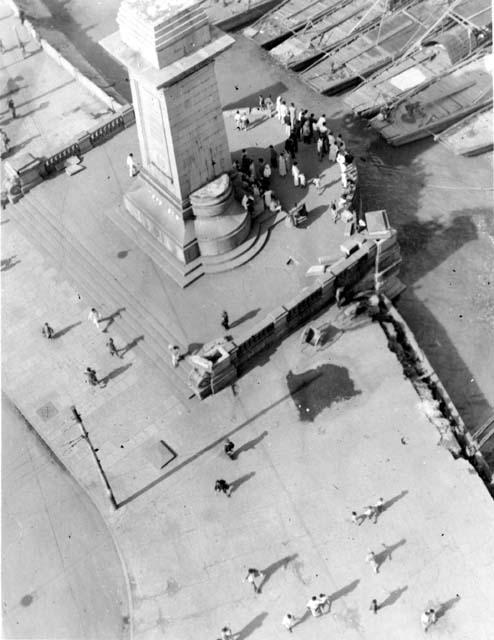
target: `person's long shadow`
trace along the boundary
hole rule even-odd
[[[124,365],[115,369],[109,373],[103,378],[99,381],[102,386],[107,386],[107,385],[109,381],[114,379],[125,372],[126,371],[132,366],[132,363],[128,363],[127,365]]]
[[[309,610],[307,609],[306,608],[303,614],[300,618],[297,618],[297,619],[293,625],[293,629],[296,625],[297,626],[304,623],[305,621],[311,617],[311,614]]]
[[[52,335],[52,339],[57,339],[63,336],[67,333],[72,329],[83,323],[80,321],[77,322],[72,324],[56,332]]]
[[[440,604],[436,610],[436,619],[438,620],[446,614],[448,610],[450,610],[460,599],[460,595],[456,593],[456,596]]]
[[[350,583],[332,594],[329,598],[330,607],[331,609],[331,605],[339,599],[347,595],[353,591],[358,585],[360,581],[359,579],[355,579]]]
[[[383,544],[383,550],[376,554],[375,558],[379,568],[380,568],[383,563],[387,560],[392,560],[392,555],[394,551],[405,544],[406,544],[406,539],[403,538],[395,544],[388,546]]]
[[[246,313],[242,316],[230,324],[230,329],[232,329],[252,318],[256,316],[262,308],[256,308]]]
[[[15,260],[16,256],[14,255],[10,257],[5,259],[1,259],[1,267],[0,271],[4,272],[9,270],[21,262],[21,260]]]
[[[121,317],[121,313],[127,309],[123,307],[116,310],[116,311],[101,319],[101,322],[107,322],[107,324],[104,330],[103,329],[103,333],[106,333],[111,325],[115,322],[116,317]]]
[[[290,562],[294,561],[298,556],[298,552],[280,559],[262,570],[264,577],[262,581],[259,585],[259,593],[266,584],[274,573],[282,568],[286,570]]]
[[[251,472],[249,473],[244,475],[230,483],[231,490],[231,494],[237,491],[240,487],[242,485],[256,475],[256,472]]]
[[[408,490],[402,490],[400,493],[386,501],[383,505],[381,509],[381,514],[388,510],[390,508],[397,502],[404,497],[409,493]]]
[[[247,442],[242,445],[235,451],[234,457],[235,459],[241,454],[239,453],[244,453],[249,450],[254,448],[268,435],[268,431],[265,431],[255,438]]]
[[[119,352],[120,357],[122,357],[126,354],[133,348],[137,345],[139,341],[144,340],[144,335],[142,335],[135,338],[130,342],[120,349]]]
[[[404,586],[393,591],[389,594],[383,602],[379,604],[379,609],[381,609],[388,606],[392,606],[401,596],[408,588],[408,586]]]
[[[235,640],[244,640],[256,631],[256,629],[260,628],[268,614],[267,612],[263,612],[259,614],[239,631],[235,635]]]

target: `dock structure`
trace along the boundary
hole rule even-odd
[[[393,64],[386,67],[367,79],[355,89],[345,95],[345,100],[355,113],[365,116],[375,115],[381,108],[388,107],[407,92],[430,80],[451,70],[454,65],[466,59],[491,39],[491,27],[490,0],[480,0],[484,10],[477,21],[477,25],[474,29],[462,19],[455,20],[455,15],[463,13],[468,18],[468,14],[461,11],[463,7],[458,7],[458,11],[447,14],[445,22],[448,27],[452,18],[453,26],[439,33],[435,33],[425,38],[415,47]],[[465,0],[461,5],[468,5],[470,0]]]
[[[284,65],[297,71],[302,70],[319,59],[330,50],[340,45],[349,38],[355,38],[360,31],[378,22],[384,12],[394,9],[398,3],[387,0],[354,0],[353,2],[344,4],[335,11],[326,14],[316,21],[310,21],[300,30],[269,51],[271,55]]]
[[[384,114],[380,113],[370,120],[370,124],[392,145],[399,146],[440,132],[467,116],[492,104],[493,72],[493,53],[482,51],[470,59],[455,66],[453,70],[443,76],[434,78],[415,90],[408,93]]]
[[[444,144],[453,151],[456,155],[473,156],[492,150],[494,147],[494,123],[492,113],[492,101],[472,114],[464,118],[445,130],[434,139]]]
[[[394,12],[384,14],[378,24],[369,26],[354,39],[331,51],[319,61],[301,73],[301,78],[314,89],[325,94],[333,94],[348,89],[399,58],[417,41],[444,15],[447,9],[447,2],[432,0],[425,0],[422,2],[414,3]]]
[[[309,0],[287,0],[279,6],[267,13],[252,25],[246,28],[243,33],[265,48],[270,49],[289,37],[294,33],[302,29],[308,24],[312,24],[324,16],[329,15],[344,6],[351,4],[352,0]]]

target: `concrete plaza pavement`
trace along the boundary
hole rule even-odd
[[[0,37],[5,48],[0,71],[0,83],[2,99],[1,118],[1,125],[10,138],[11,151],[3,156],[4,160],[14,158],[18,155],[30,153],[35,157],[48,157],[65,146],[87,129],[94,127],[96,123],[110,112],[107,106],[91,94],[66,71],[51,58],[30,35],[26,28],[14,14],[10,6],[4,0],[0,1]],[[17,117],[13,119],[7,106],[7,101],[12,98],[16,106]],[[24,43],[25,55],[19,45],[20,41]]]

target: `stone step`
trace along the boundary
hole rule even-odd
[[[187,398],[191,396],[187,381],[191,366],[187,359],[182,360],[177,368],[172,368],[168,344],[178,342],[154,316],[152,312],[148,309],[120,284],[119,280],[107,270],[95,256],[87,251],[73,235],[67,233],[61,234],[51,221],[50,213],[39,203],[33,204],[32,199],[25,197],[16,206],[15,218],[25,235],[32,240],[33,244],[47,253],[53,259],[59,252],[60,243],[70,244],[70,261],[65,262],[64,269],[68,278],[88,300],[104,300],[115,308],[125,307],[126,311],[119,320],[118,325],[125,337],[130,341],[142,333],[146,338],[137,344],[136,348],[146,356],[165,376],[182,398]]]
[[[182,288],[187,287],[201,277],[205,272],[202,266],[202,258],[200,257],[188,264],[185,268],[165,250],[162,244],[149,233],[143,233],[143,227],[137,220],[124,209],[122,204],[122,209],[110,208],[105,211],[105,215],[140,249],[149,256],[160,270]]]

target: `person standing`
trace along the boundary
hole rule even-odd
[[[45,338],[50,339],[54,338],[53,337],[53,332],[54,334],[52,327],[46,322],[45,322],[42,328],[42,334]]]
[[[358,515],[357,512],[353,511],[352,511],[351,515],[351,519],[353,523],[359,526],[361,525],[364,519],[365,518],[361,515]]]
[[[129,153],[127,157],[127,158],[126,162],[129,173],[129,177],[134,177],[137,173],[137,169],[133,154],[134,153]]]
[[[278,155],[273,145],[269,145],[270,157],[270,164],[272,169],[276,169],[278,166]]]
[[[267,98],[265,100],[265,107],[269,117],[272,117],[272,112],[274,104],[272,98],[271,94],[269,94]]]
[[[300,178],[300,174],[301,174],[297,161],[294,161],[292,165],[292,174],[294,186],[297,187],[299,186]]]
[[[346,149],[346,145],[343,139],[341,134],[337,134],[336,138],[336,142],[339,149],[343,151],[347,150]]]
[[[230,498],[232,489],[230,485],[223,479],[219,479],[215,482],[215,486],[214,488],[215,492],[220,493],[220,492],[224,493],[228,498],[229,496]]]
[[[320,599],[316,596],[312,596],[310,600],[307,602],[306,607],[309,610],[313,617],[317,617],[321,615],[320,605],[321,605]]]
[[[228,626],[224,626],[221,630],[221,640],[233,640],[233,634],[231,628]]]
[[[224,451],[227,456],[232,460],[235,460],[235,455],[234,450],[235,446],[233,442],[229,439],[227,438],[224,443]]]
[[[285,123],[285,118],[288,114],[288,108],[285,100],[282,100],[280,106],[280,121],[282,124]]]
[[[293,102],[291,102],[289,107],[288,108],[288,112],[290,119],[290,123],[291,129],[293,129],[295,125],[296,117],[296,110],[295,106]]]
[[[381,513],[383,512],[384,502],[384,501],[382,497],[378,499],[378,500],[373,506],[374,511],[373,512],[373,523],[377,523],[378,518]]]
[[[88,315],[88,320],[94,323],[95,327],[101,330],[101,323],[102,319],[101,315],[95,308],[91,308],[91,309]]]
[[[369,550],[367,555],[365,559],[366,562],[369,563],[373,570],[376,575],[379,571],[379,566],[377,560],[373,551]]]
[[[15,119],[17,117],[15,104],[12,98],[10,98],[7,104],[9,109],[11,113],[12,118]]]
[[[281,121],[281,109],[282,97],[281,95],[277,97],[276,102],[275,108],[276,114],[277,119]]]
[[[316,145],[317,156],[318,156],[319,161],[322,161],[323,157],[323,151],[324,143],[323,138],[321,134],[319,134]]]
[[[251,159],[249,158],[245,149],[242,149],[242,154],[240,162],[240,171],[246,175],[249,175],[250,169]]]
[[[10,145],[9,147],[10,140],[6,132],[2,129],[0,129],[0,138],[2,145],[2,153],[8,153],[10,150]]]
[[[115,356],[121,358],[121,357],[114,343],[113,338],[110,337],[107,342],[106,345],[111,356]]]
[[[282,620],[282,625],[291,633],[293,633],[293,626],[294,626],[297,619],[294,615],[290,613],[286,613]]]
[[[246,577],[244,578],[244,582],[246,581],[250,583],[253,587],[254,591],[256,594],[261,592],[260,585],[256,585],[256,578],[260,578],[261,582],[264,577],[263,573],[257,569],[253,568],[249,568]]]
[[[278,158],[278,170],[280,177],[286,177],[287,173],[286,159],[285,158],[284,152],[281,152]]]
[[[292,130],[291,129],[291,123],[290,116],[287,112],[284,116],[283,120],[284,126],[284,132],[286,136],[290,136]]]
[[[86,379],[87,377],[87,382],[92,386],[96,386],[100,383],[99,382],[97,378],[96,371],[90,367],[87,367],[85,371]]]
[[[258,100],[258,108],[261,112],[265,111],[266,107],[266,103],[264,98],[263,95],[260,94]]]
[[[179,362],[181,358],[180,349],[177,345],[173,345],[171,344],[167,347],[169,348],[172,362],[172,366],[175,368],[178,367]]]
[[[242,131],[246,131],[250,123],[248,117],[247,112],[243,112],[241,115],[240,120],[240,127]]]
[[[379,609],[379,606],[376,599],[373,599],[371,602],[369,609],[376,615]]]
[[[436,623],[437,619],[435,610],[432,608],[423,612],[421,616],[421,621],[424,632],[428,632],[427,631],[431,625]]]
[[[240,110],[237,110],[234,116],[234,120],[236,127],[237,131],[241,129],[241,115],[239,111]]]
[[[229,325],[229,317],[227,312],[225,311],[227,310],[223,310],[221,316],[221,324],[225,330],[229,330],[230,326]]]

